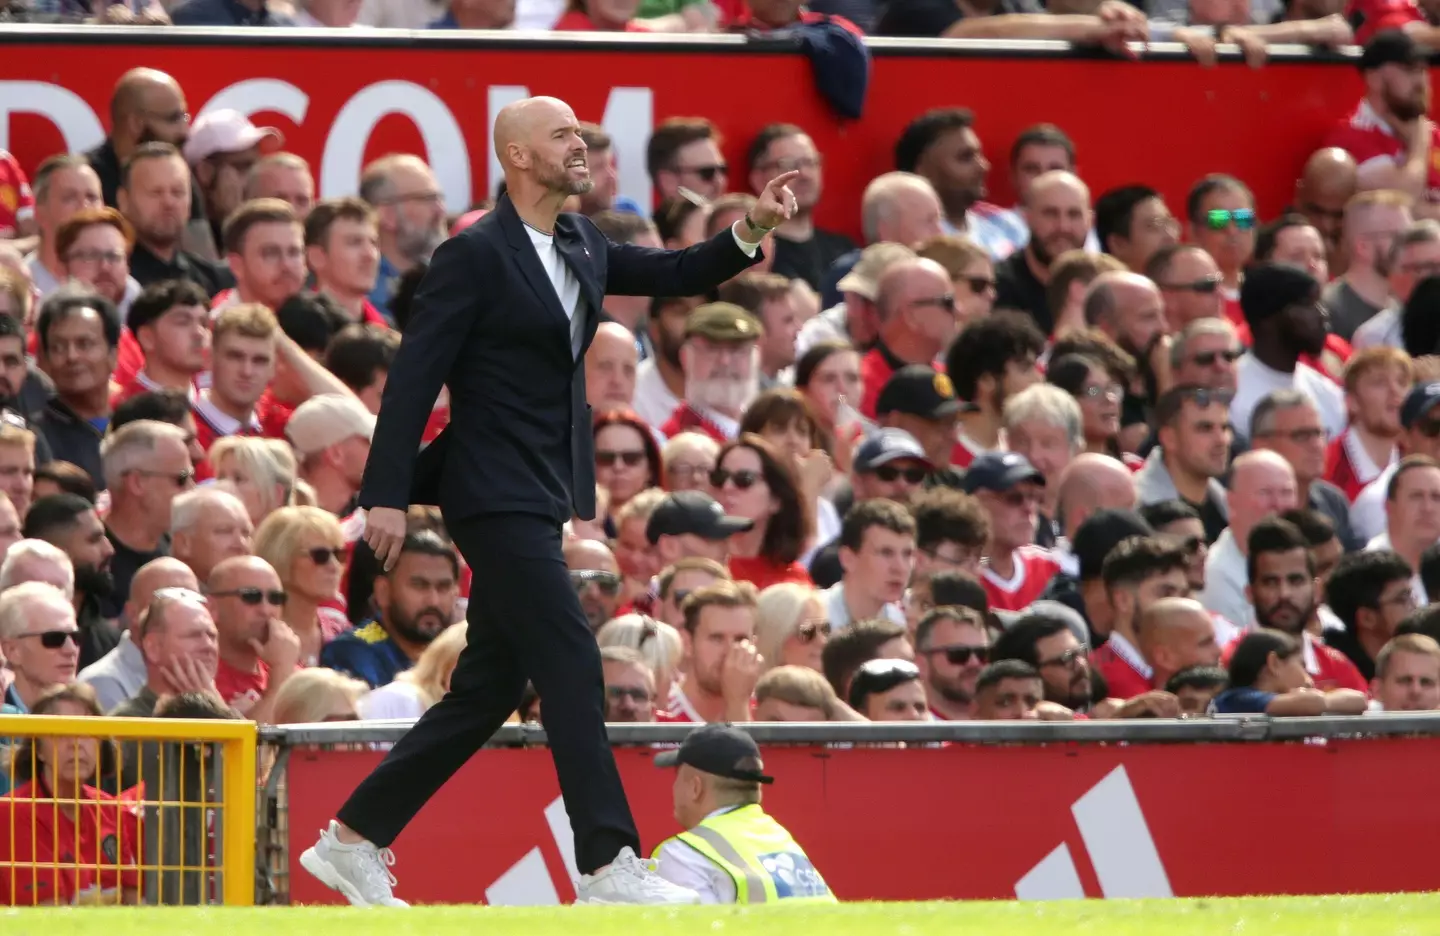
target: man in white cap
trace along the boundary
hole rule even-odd
[[[283,144],[283,135],[273,127],[256,127],[246,116],[235,110],[221,109],[201,116],[192,125],[182,152],[204,197],[206,213],[214,229],[216,244],[222,243],[221,228],[226,218],[243,202],[247,177],[261,157],[261,143],[273,152]]]
[[[314,488],[319,506],[341,517],[353,513],[353,501],[359,490],[377,418],[353,395],[321,394],[311,398],[296,408],[284,431],[298,454],[300,476]]]

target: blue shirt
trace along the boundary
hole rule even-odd
[[[172,22],[178,26],[294,26],[290,17],[272,14],[263,4],[258,13],[233,0],[186,0],[171,11]]]
[[[373,688],[389,684],[399,673],[409,669],[413,663],[391,638],[379,622],[371,621],[362,626],[343,633],[323,647],[319,665],[351,675],[366,682]]]
[[[1210,705],[1211,714],[1265,714],[1269,704],[1277,697],[1276,693],[1268,692],[1251,687],[1238,687],[1225,690],[1215,696]]]
[[[401,273],[387,258],[382,255],[379,264],[376,282],[368,298],[373,307],[389,321],[394,320],[390,307]]]

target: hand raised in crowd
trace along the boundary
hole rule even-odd
[[[364,540],[374,553],[385,571],[391,570],[398,559],[407,528],[406,511],[397,508],[381,507],[373,507],[366,510]]]
[[[173,660],[164,670],[165,677],[176,693],[202,693],[215,691],[213,674],[206,672],[205,667],[196,659],[186,656],[181,656]]]
[[[782,173],[770,180],[760,194],[755,205],[750,211],[750,220],[759,228],[772,229],[793,216],[797,209],[797,200],[787,184],[799,176],[799,169]]]
[[[726,716],[730,721],[749,721],[750,702],[762,672],[764,660],[752,642],[747,640],[732,645],[723,663],[721,674],[722,696],[725,700]]]
[[[298,666],[302,651],[300,637],[286,622],[278,618],[274,618],[269,621],[266,637],[263,642],[252,638],[248,643],[273,674],[288,674]]]
[[[1111,717],[1118,718],[1180,718],[1182,709],[1178,697],[1166,691],[1156,690],[1133,697],[1117,707]]]

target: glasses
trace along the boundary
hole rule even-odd
[[[977,276],[963,276],[958,279],[966,284],[972,293],[977,294],[983,294],[996,292],[998,284],[996,279]]]
[[[953,665],[961,666],[968,665],[973,659],[982,665],[989,663],[989,648],[985,646],[969,645],[954,645],[950,646],[933,648],[923,651],[926,655],[941,654]]]
[[[189,470],[178,472],[168,472],[140,469],[134,469],[131,473],[147,477],[160,477],[171,481],[175,486],[183,488],[189,486],[195,480],[195,471]]]
[[[672,478],[685,482],[698,478],[703,478],[714,470],[714,466],[709,464],[696,465],[684,464],[667,465],[667,471]]]
[[[1215,366],[1217,362],[1222,361],[1227,364],[1234,364],[1244,353],[1243,349],[1233,348],[1220,351],[1213,351],[1199,352],[1192,356],[1191,360],[1195,365],[1206,368]]]
[[[60,649],[68,641],[78,648],[79,644],[79,630],[52,630],[19,635],[23,637],[32,637],[37,638],[45,649],[52,650]]]
[[[874,468],[873,473],[876,478],[885,483],[892,483],[902,478],[909,484],[916,485],[922,484],[927,476],[927,471],[920,467],[912,467],[902,468],[892,465],[881,465]]]
[[[640,687],[606,686],[606,696],[614,701],[629,700],[639,704],[645,704],[651,702],[652,696],[650,692]]]
[[[1225,230],[1233,224],[1236,229],[1242,231],[1254,229],[1256,222],[1256,215],[1254,209],[1243,209],[1235,210],[1215,209],[1207,212],[1205,217],[1206,225],[1210,230],[1217,231]]]
[[[680,167],[675,170],[677,174],[692,174],[704,181],[708,182],[713,181],[718,175],[728,175],[728,165],[724,163],[718,163],[710,165],[693,167]]]
[[[947,310],[953,310],[955,302],[955,297],[953,293],[930,297],[924,297],[912,300],[910,304],[917,307],[932,306]]]
[[[812,642],[819,636],[829,639],[832,631],[832,625],[827,621],[806,621],[798,625],[797,632],[801,642],[807,644]]]
[[[717,489],[723,488],[727,481],[733,481],[735,486],[739,490],[744,491],[749,489],[762,479],[759,473],[747,470],[731,471],[727,469],[717,468],[710,473],[710,485]]]
[[[1265,434],[1265,437],[1278,437],[1286,439],[1294,444],[1306,444],[1325,439],[1325,430],[1319,427],[1307,427],[1283,432],[1272,432]]]
[[[251,606],[257,606],[265,602],[277,607],[284,606],[289,595],[283,590],[263,590],[257,587],[243,587],[230,590],[211,592],[211,597],[238,597],[242,603]]]
[[[1187,292],[1193,292],[1199,294],[1214,294],[1222,284],[1222,278],[1220,274],[1216,273],[1194,281],[1160,285],[1162,290]]]
[[[1086,656],[1086,648],[1082,646],[1076,646],[1051,659],[1039,661],[1038,666],[1042,668],[1056,666],[1067,668],[1073,668]]]
[[[345,557],[345,548],[315,547],[304,552],[315,565],[327,565],[333,557],[336,563],[343,565]]]
[[[1182,397],[1195,403],[1197,407],[1206,408],[1213,404],[1229,407],[1234,397],[1233,390],[1201,387],[1188,387],[1180,390]]]
[[[641,464],[646,458],[646,453],[642,451],[624,451],[596,450],[595,457],[597,466],[607,468],[614,467],[618,461],[627,467],[635,467]]]
[[[614,596],[618,593],[622,580],[618,574],[602,570],[570,570],[571,579],[577,593],[582,592],[587,585],[594,584],[605,596]]]
[[[992,492],[1004,505],[1014,508],[1036,508],[1043,502],[1043,496],[1037,491],[1028,491],[1013,489],[1005,492]]]
[[[112,265],[118,265],[125,262],[126,254],[119,251],[77,250],[71,252],[66,259],[70,263],[104,263]]]
[[[1117,384],[1110,385],[1092,385],[1083,388],[1081,392],[1083,397],[1091,399],[1103,399],[1110,402],[1118,402],[1123,396],[1123,388]]]

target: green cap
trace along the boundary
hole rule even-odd
[[[763,326],[757,318],[742,307],[730,303],[716,302],[697,307],[687,316],[684,334],[686,338],[698,335],[715,342],[738,342],[758,340],[764,333]]]

